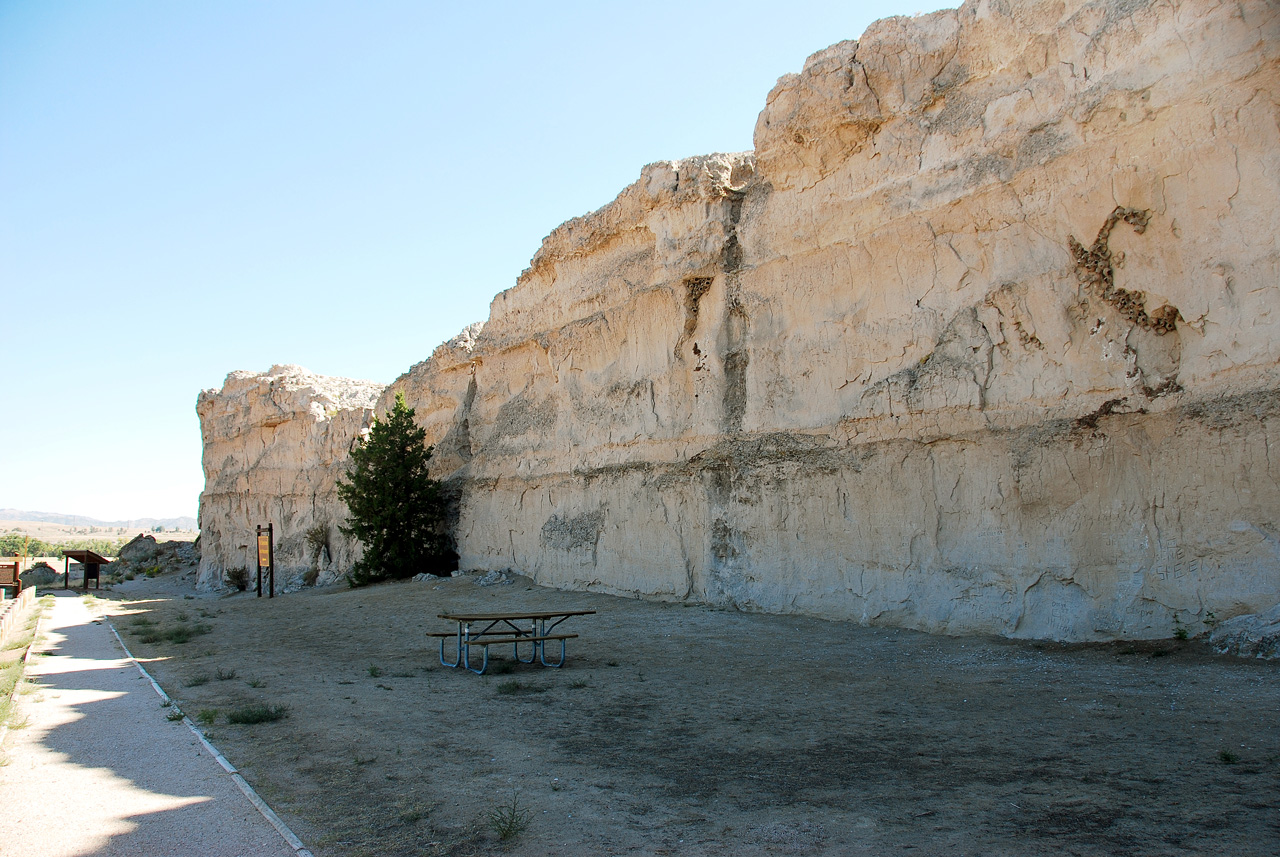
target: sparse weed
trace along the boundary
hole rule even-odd
[[[254,678],[252,679],[248,679],[246,682],[250,687],[255,688],[260,688],[265,687],[265,683],[262,679]]]
[[[6,651],[25,648],[30,645],[34,640],[34,631],[29,631],[28,633],[22,634],[9,641],[3,648]]]
[[[232,711],[227,714],[228,723],[236,724],[249,725],[280,720],[288,716],[289,710],[287,706],[281,705],[275,706],[260,703],[243,706]]]
[[[517,837],[528,828],[532,820],[533,811],[520,805],[517,792],[513,791],[511,801],[494,808],[485,813],[485,823],[500,839],[505,841]]]
[[[570,688],[575,689],[580,689],[589,688],[590,684],[586,680],[580,679],[575,679],[570,684]]]
[[[180,625],[170,629],[162,634],[162,638],[176,644],[183,644],[190,641],[193,638],[207,633],[212,630],[210,626],[201,624],[197,624],[193,626]]]
[[[376,665],[370,664],[367,669],[369,676],[375,678],[383,675],[384,671]]]
[[[210,678],[207,674],[196,674],[191,676],[186,680],[185,685],[187,687],[197,687],[205,684],[209,682]]]
[[[12,712],[12,696],[22,677],[23,671],[23,665],[21,659],[16,659],[0,667],[0,722],[7,720]]]
[[[204,726],[210,726],[216,723],[220,713],[217,709],[201,709],[197,714],[197,718]]]
[[[181,721],[184,717],[183,711],[175,707],[166,715],[166,719],[171,722]]]
[[[215,672],[215,677],[221,681],[225,681],[235,679],[237,675],[237,671],[235,669],[225,670],[221,668],[217,668]]]
[[[164,633],[163,638],[168,640],[176,644],[183,644],[189,641],[192,636],[191,629],[180,626],[171,629]]]
[[[1224,749],[1219,752],[1218,757],[1221,762],[1229,765],[1238,763],[1239,759],[1239,756],[1233,752]]]

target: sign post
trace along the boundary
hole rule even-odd
[[[273,524],[269,523],[266,527],[258,526],[256,530],[258,566],[256,591],[258,597],[262,597],[262,572],[265,567],[268,571],[268,598],[274,598],[274,567]]]

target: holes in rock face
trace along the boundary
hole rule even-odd
[[[699,311],[699,304],[701,299],[709,290],[714,281],[713,277],[689,277],[684,282],[686,292],[684,303],[686,314],[685,332],[690,335],[696,327]]]
[[[1149,211],[1117,206],[1105,222],[1091,247],[1086,248],[1070,235],[1068,239],[1068,246],[1075,262],[1077,281],[1091,289],[1132,323],[1159,336],[1176,330],[1176,323],[1181,317],[1176,307],[1166,305],[1148,313],[1145,307],[1145,294],[1140,291],[1130,291],[1115,285],[1114,265],[1109,245],[1109,237],[1114,227],[1121,221],[1129,223],[1137,234],[1143,234],[1149,222]]]
[[[675,349],[676,358],[681,357],[681,351],[684,344],[695,332],[698,324],[700,307],[700,301],[710,289],[714,281],[714,277],[691,277],[684,280],[685,293],[684,298],[685,319],[683,329],[683,333]],[[700,354],[695,345],[695,356]]]

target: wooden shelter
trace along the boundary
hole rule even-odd
[[[100,566],[110,563],[110,560],[92,551],[86,550],[66,550],[64,554],[64,589],[68,588],[70,579],[69,564],[73,559],[82,564],[84,568],[84,586],[87,590],[90,577],[95,581],[95,588],[100,588]]]

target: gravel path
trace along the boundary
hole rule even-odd
[[[50,616],[42,624],[43,635],[26,673],[41,688],[33,694],[19,694],[17,721],[26,727],[10,731],[4,749],[9,764],[0,769],[0,805],[16,810],[0,844],[0,855],[41,855],[45,857],[117,855],[228,857],[293,857],[295,852],[252,805],[184,723],[169,721],[152,686],[127,658],[108,626],[94,617],[76,594],[58,594]]]

